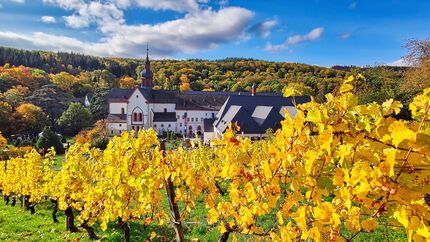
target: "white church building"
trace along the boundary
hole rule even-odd
[[[178,91],[158,90],[153,90],[153,74],[150,68],[150,62],[147,54],[144,70],[141,74],[142,78],[141,88],[129,89],[113,88],[108,96],[109,112],[107,120],[108,131],[111,136],[118,135],[126,131],[154,128],[160,136],[169,131],[185,137],[195,137],[196,134],[206,142],[215,137],[220,137],[230,123],[237,123],[241,128],[242,133],[252,138],[262,138],[265,134],[267,129],[275,130],[280,127],[280,123],[286,114],[295,115],[295,105],[310,101],[309,97],[284,98],[279,93],[256,93],[254,85],[251,93],[187,91],[182,93]]]

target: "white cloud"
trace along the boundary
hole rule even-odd
[[[353,2],[348,5],[348,9],[353,10],[357,8],[357,2]]]
[[[101,36],[99,40],[93,41],[81,41],[79,37],[61,36],[40,32],[25,32],[21,33],[13,32],[0,32],[0,45],[29,49],[76,52],[95,55],[108,56],[141,57],[145,55],[146,44],[149,43],[152,56],[158,58],[171,57],[178,53],[193,53],[215,48],[220,44],[245,40],[249,37],[249,27],[254,16],[253,12],[247,9],[239,7],[223,7],[218,10],[206,6],[208,0],[102,0],[98,1],[76,0],[43,0],[43,3],[64,9],[69,14],[62,17],[66,26],[77,29],[81,28],[94,27]],[[153,24],[130,24],[126,22],[124,15],[125,9],[138,7],[151,9],[157,11],[171,10],[180,13],[184,13],[182,18]],[[258,34],[264,37],[269,36],[272,28],[277,24],[277,20],[268,20],[260,23]],[[59,20],[51,16],[44,16],[40,19],[45,22],[53,23]]]
[[[266,51],[272,53],[279,52],[279,51],[288,49],[288,44],[284,43],[278,45],[274,45],[270,43],[267,43],[264,49]]]
[[[351,37],[351,33],[349,32],[344,32],[340,34],[340,38],[346,40],[344,39],[349,39]]]
[[[96,22],[104,37],[96,42],[85,42],[77,39],[64,36],[56,36],[40,32],[32,33],[20,34],[9,32],[0,32],[0,44],[22,48],[38,49],[60,51],[70,51],[96,55],[109,56],[116,56],[139,57],[143,56],[146,47],[146,43],[149,43],[153,56],[158,58],[173,55],[178,52],[187,53],[191,53],[207,49],[212,49],[223,43],[239,40],[246,35],[246,30],[255,13],[246,9],[237,7],[228,7],[218,11],[214,11],[210,9],[199,11],[198,13],[188,14],[183,18],[152,25],[147,24],[135,25],[128,25],[120,21],[108,23],[101,21]],[[69,24],[72,23],[69,19]]]
[[[10,1],[21,4],[25,3],[25,0],[10,0]]]
[[[47,23],[56,23],[56,21],[55,17],[51,16],[42,16],[41,19],[42,22]]]
[[[271,32],[271,31],[278,23],[279,22],[275,19],[271,19],[273,20],[268,20],[261,22],[258,23],[254,25],[249,28],[248,32],[260,35],[261,37],[266,38],[270,36]]]
[[[401,58],[397,60],[389,63],[384,64],[387,66],[392,66],[403,67],[407,67],[411,65],[403,58]]]
[[[322,35],[324,31],[324,27],[320,27],[314,29],[308,33],[304,35],[295,35],[290,37],[284,42],[280,44],[276,45],[274,45],[270,43],[266,44],[265,51],[273,53],[279,51],[288,49],[290,45],[295,45],[299,44],[303,42],[312,41],[318,40]]]
[[[319,39],[324,31],[324,28],[320,27],[321,28],[316,28],[312,30],[312,31],[305,35],[296,35],[292,36],[287,39],[287,43],[291,45],[295,45],[306,41],[313,41]]]

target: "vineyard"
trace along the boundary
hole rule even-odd
[[[76,143],[69,148],[61,169],[51,169],[55,155],[54,149],[42,156],[35,150],[0,162],[0,189],[6,203],[11,204],[21,201],[32,214],[40,203],[53,202],[52,220],[58,222],[57,212],[64,211],[67,230],[73,233],[83,228],[91,240],[100,238],[93,228],[96,224],[105,230],[116,224],[121,228],[125,242],[130,240],[130,224],[139,222],[142,230],[149,230],[148,236],[139,240],[165,240],[151,229],[169,224],[174,235],[169,240],[185,241],[187,231],[183,228],[197,208],[202,213],[208,229],[218,230],[218,241],[237,240],[243,234],[249,240],[291,241],[302,240],[327,241],[350,241],[362,234],[370,234],[382,227],[405,231],[409,241],[430,241],[430,87],[414,98],[409,107],[413,121],[395,119],[403,104],[391,99],[380,105],[376,103],[359,105],[354,90],[354,84],[361,76],[345,79],[337,94],[327,94],[325,103],[310,102],[297,107],[298,111],[294,119],[286,115],[281,129],[267,139],[253,142],[240,136],[240,128],[232,124],[221,140],[214,141],[209,148],[197,142],[192,148],[181,148],[167,151],[154,130],[143,130],[138,133],[125,133],[112,139],[105,150],[90,148],[90,144]],[[295,90],[286,89],[285,96],[296,95]],[[7,141],[0,139],[0,146],[5,146]],[[198,208],[203,203],[204,209]]]

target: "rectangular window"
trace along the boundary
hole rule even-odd
[[[125,108],[121,108],[121,114],[125,114]]]
[[[191,118],[191,122],[194,122],[194,118]]]
[[[169,129],[171,126],[171,124],[168,124]]]
[[[133,121],[135,121],[136,123],[137,119],[137,113],[134,113],[133,116]]]
[[[143,114],[141,113],[139,113],[139,121],[143,121]]]
[[[161,124],[162,129],[164,126],[164,124]]]
[[[158,125],[154,124],[154,128],[157,128],[157,126]]]
[[[180,119],[180,117],[181,116],[177,115],[177,119]]]
[[[187,119],[188,123],[190,120],[188,117]]]
[[[179,127],[182,127],[182,123],[178,124],[181,126]]]

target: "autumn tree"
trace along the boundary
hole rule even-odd
[[[64,133],[72,134],[76,134],[84,128],[90,127],[92,120],[92,116],[89,110],[80,103],[72,102],[69,106],[67,110],[63,113],[57,121],[58,124],[62,129]]]
[[[430,38],[421,40],[417,39],[413,39],[408,42],[405,46],[408,50],[408,54],[405,58],[406,62],[413,67],[407,71],[405,76],[406,80],[401,87],[401,89],[411,100],[413,96],[424,89],[430,85]]]
[[[72,92],[72,87],[77,81],[76,77],[66,72],[59,72],[61,73],[51,75],[51,79],[52,83],[58,86],[64,91],[70,93]]]
[[[119,82],[120,86],[120,88],[134,88],[138,86],[139,84],[134,78],[127,76],[125,76],[121,78]]]
[[[190,81],[187,75],[186,74],[182,74],[180,78],[181,85],[180,86],[180,91],[182,92],[186,91],[190,91],[191,89],[190,85]]]
[[[47,116],[40,107],[34,105],[30,103],[24,103],[17,107],[16,110],[17,117],[21,122],[25,133],[37,133],[41,131],[47,124],[48,120],[47,121]]]
[[[18,86],[13,86],[12,88],[1,94],[0,95],[1,99],[8,103],[12,106],[15,107],[22,103],[25,97],[29,95],[31,93],[28,87],[20,85],[16,85]]]
[[[66,110],[69,104],[73,99],[71,95],[62,91],[57,85],[49,84],[51,85],[46,85],[39,89],[33,92],[31,96],[25,98],[25,102],[31,103],[42,108],[45,113],[49,115],[49,119],[52,125],[56,124],[54,121]]]

